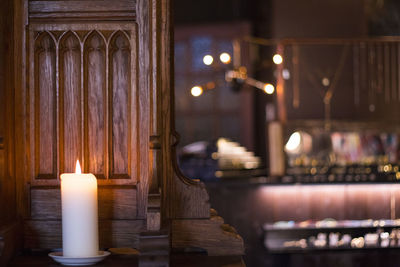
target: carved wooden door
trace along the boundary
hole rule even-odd
[[[150,151],[149,147],[150,125],[149,115],[152,109],[150,100],[151,56],[149,52],[152,45],[150,38],[151,13],[157,6],[151,7],[152,1],[119,0],[115,1],[90,0],[86,1],[24,1],[26,9],[25,43],[26,53],[23,60],[26,64],[26,86],[21,89],[25,111],[25,127],[26,168],[23,173],[25,184],[22,198],[25,204],[20,208],[25,218],[24,226],[25,246],[32,248],[52,248],[61,246],[60,173],[74,172],[75,161],[79,158],[84,172],[96,174],[99,186],[99,211],[100,245],[104,247],[117,246],[136,247],[139,233],[146,229],[146,214],[149,179],[149,167]]]
[[[159,230],[161,224],[170,226],[170,243],[174,248],[203,247],[213,254],[243,253],[243,240],[230,228],[222,227],[223,220],[210,211],[207,192],[203,183],[183,177],[177,168],[174,148],[173,93],[170,68],[172,64],[170,1],[166,0],[46,0],[15,0],[13,8],[13,77],[14,91],[7,95],[16,122],[8,121],[15,135],[11,143],[16,155],[10,154],[16,190],[15,201],[17,214],[23,218],[24,246],[28,248],[61,248],[61,211],[59,177],[61,173],[74,171],[75,160],[79,159],[83,164],[83,171],[94,173],[98,177],[100,247],[138,247],[139,234],[144,231]]]

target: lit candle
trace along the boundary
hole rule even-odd
[[[99,246],[98,243],[98,213],[97,190],[97,180],[93,174],[82,174],[78,160],[75,173],[71,173],[61,174],[61,189],[62,211],[62,224],[63,254],[64,257],[88,257],[98,255]]]

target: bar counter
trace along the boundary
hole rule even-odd
[[[388,182],[316,182],[298,183],[294,182],[282,183],[280,179],[264,176],[262,177],[241,177],[210,180],[205,182],[210,198],[211,207],[215,208],[220,216],[224,218],[226,223],[232,225],[243,238],[246,246],[246,254],[244,258],[246,266],[367,266],[375,267],[382,266],[391,266],[391,261],[400,262],[400,248],[396,247],[355,249],[350,247],[333,249],[328,247],[316,249],[300,249],[268,250],[265,245],[266,232],[264,225],[284,221],[304,222],[309,220],[316,221],[332,218],[338,221],[347,220],[378,220],[389,219],[393,220],[400,217],[400,183],[396,181]],[[325,229],[315,229],[313,235]],[[356,228],[355,232],[359,232]]]

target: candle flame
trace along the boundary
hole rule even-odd
[[[81,169],[80,165],[79,160],[77,160],[76,165],[76,169],[75,173],[77,174],[81,174]]]

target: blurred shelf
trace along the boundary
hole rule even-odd
[[[265,224],[263,228],[266,231],[281,231],[304,230],[329,230],[348,229],[371,228],[384,228],[386,227],[391,228],[396,227],[400,227],[400,220],[376,220],[368,219],[366,220],[342,220],[338,221],[334,220],[324,220],[315,222],[303,223],[286,222],[286,226],[274,224]]]
[[[327,253],[335,252],[340,253],[345,252],[358,253],[363,252],[361,253],[366,253],[388,251],[393,251],[399,253],[400,251],[400,246],[398,247],[386,247],[372,246],[370,247],[357,248],[347,247],[335,247],[313,248],[308,248],[304,249],[296,248],[274,249],[268,249],[268,253],[279,254],[313,254],[318,252]]]
[[[290,221],[282,222],[278,222],[274,224],[265,224],[263,228],[264,232],[264,244],[266,249],[272,253],[303,253],[319,251],[357,251],[383,249],[400,249],[400,244],[399,233],[400,220],[346,220],[338,221],[329,219],[318,221],[308,221],[297,223]]]

